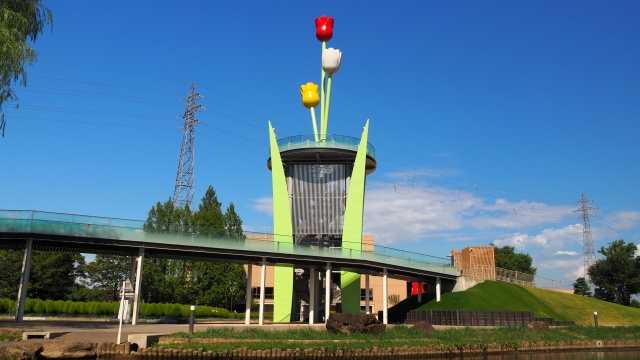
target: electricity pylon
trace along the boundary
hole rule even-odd
[[[582,218],[583,222],[583,242],[584,264],[584,274],[585,280],[588,276],[588,270],[590,266],[594,264],[596,260],[593,241],[591,233],[589,218],[594,216],[589,214],[589,210],[596,210],[598,208],[590,207],[586,204],[593,202],[591,200],[587,200],[583,192],[582,197],[578,203],[581,207],[573,211],[580,214],[578,218]]]
[[[200,94],[195,91],[195,83],[192,83],[188,96],[186,109],[183,116],[184,120],[184,129],[180,156],[177,173],[173,198],[174,207],[182,207],[188,204],[191,209],[193,204],[194,164],[194,143],[195,125],[199,122],[195,117],[196,112],[202,107],[196,101]]]

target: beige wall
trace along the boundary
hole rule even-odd
[[[383,303],[382,294],[383,296],[382,277],[378,276],[369,276],[369,285],[373,295],[373,299],[370,303],[374,313],[382,309]],[[398,295],[400,301],[404,300],[407,296],[407,282],[403,280],[388,278],[388,295]],[[261,266],[257,265],[252,265],[252,289],[260,289],[261,273]],[[265,288],[273,288],[274,284],[274,269],[273,265],[266,265]],[[246,234],[247,239],[258,240],[273,241],[273,234]],[[373,251],[374,236],[363,236],[363,251]],[[265,300],[265,304],[268,310],[273,303],[273,298],[268,295],[268,291],[266,291]],[[361,275],[361,289],[365,289],[365,275]],[[254,302],[259,301],[259,290],[257,290]],[[365,304],[364,296],[361,299],[361,306],[364,310]],[[245,271],[247,271],[248,266],[245,264]],[[321,290],[323,295],[325,290]],[[388,306],[393,306],[390,302]]]

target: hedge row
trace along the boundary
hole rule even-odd
[[[119,309],[120,302],[78,302],[58,300],[58,301],[49,300],[27,299],[25,305],[25,314],[40,314],[63,315],[73,316],[78,315],[101,316],[117,316]],[[140,315],[147,317],[164,317],[187,318],[190,316],[190,305],[151,303],[142,303],[140,307]],[[226,309],[210,307],[211,306],[196,306],[195,316],[201,318],[232,318],[236,316],[236,313],[231,313]],[[15,312],[17,304],[14,300],[4,298],[0,300],[0,314],[12,313]]]

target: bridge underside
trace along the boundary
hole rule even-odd
[[[42,235],[30,233],[0,233],[0,249],[24,250],[26,241],[31,238],[34,250],[71,252],[76,253],[119,255],[124,256],[138,256],[142,247],[146,257],[157,257],[188,260],[233,262],[243,264],[260,264],[265,260],[267,264],[286,263],[291,264],[297,267],[314,267],[320,269],[325,267],[328,261],[334,270],[354,270],[364,275],[381,276],[385,267],[390,277],[408,281],[415,281],[427,278],[440,278],[446,281],[455,281],[458,277],[449,271],[437,272],[360,259],[342,259],[323,256],[297,255],[287,254],[275,251],[271,252],[244,250],[240,251],[233,249],[202,247],[189,245],[182,245],[99,238],[53,235]]]

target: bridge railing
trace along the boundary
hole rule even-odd
[[[554,280],[519,271],[510,270],[484,264],[475,264],[459,261],[455,263],[460,275],[480,280],[490,280],[514,283],[515,284],[531,286],[543,288],[558,289],[562,287],[562,284],[560,280]]]
[[[192,226],[169,226],[159,229],[145,229],[145,221],[33,211],[0,210],[0,232],[9,233],[33,233],[48,235],[123,240],[151,243],[200,246],[214,248],[235,249],[245,251],[271,252],[322,257],[330,261],[337,259],[350,259],[367,260],[452,275],[456,275],[456,270],[447,259],[375,245],[372,251],[361,251],[344,248],[301,246],[291,243],[290,237],[275,235],[270,239],[248,239],[228,236],[224,229],[201,228]]]

